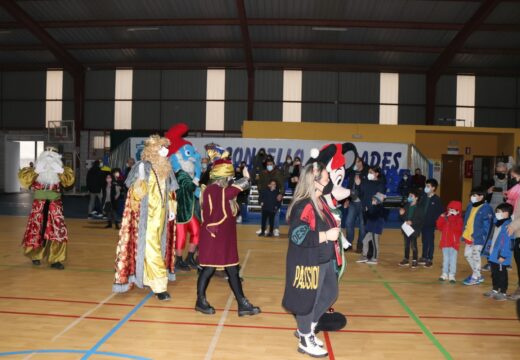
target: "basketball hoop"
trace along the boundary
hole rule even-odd
[[[63,144],[64,143],[73,143],[75,139],[74,124],[74,120],[64,120],[60,121],[48,121],[48,142],[51,143]]]

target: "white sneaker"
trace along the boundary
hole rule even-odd
[[[280,235],[279,229],[274,229],[273,234],[275,237],[279,237]]]
[[[298,352],[303,354],[307,354],[313,357],[319,358],[328,356],[328,352],[316,343],[314,335],[311,333],[306,335],[300,334],[300,338],[298,346]]]
[[[239,215],[236,219],[236,223],[240,223],[238,224],[242,223],[242,217],[240,216]]]
[[[456,280],[455,275],[450,274],[448,277],[449,282],[452,283],[456,283]]]
[[[262,233],[262,230],[260,229],[256,231],[257,236],[258,235]]]
[[[439,281],[444,281],[448,280],[448,275],[445,273],[441,273],[443,274],[439,277]]]

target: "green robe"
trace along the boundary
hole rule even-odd
[[[193,182],[193,179],[186,171],[180,170],[175,174],[180,187],[176,191],[176,200],[178,205],[177,210],[176,219],[178,224],[188,223],[195,215],[200,221],[200,206],[198,200],[195,196],[195,192],[197,187]]]

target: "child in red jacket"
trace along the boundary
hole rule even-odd
[[[439,217],[436,223],[437,229],[442,232],[440,247],[443,253],[443,270],[439,280],[444,281],[449,280],[450,283],[455,283],[456,281],[455,277],[458,251],[463,230],[463,219],[461,214],[462,208],[461,202],[457,201],[451,201],[448,205],[446,212]]]

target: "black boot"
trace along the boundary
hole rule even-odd
[[[201,313],[210,315],[215,314],[215,310],[208,302],[206,298],[206,290],[209,284],[210,280],[214,274],[216,269],[213,267],[204,267],[200,272],[197,281],[197,299],[195,307],[195,310],[201,312]]]
[[[32,264],[36,266],[37,266],[41,265],[41,261],[39,260],[32,260]]]
[[[116,222],[115,225],[115,229],[118,230],[120,229],[120,223]]]
[[[238,314],[240,317],[248,315],[250,316],[255,315],[261,313],[261,309],[258,307],[253,305],[249,302],[247,298],[244,297],[240,299],[237,299],[238,305]]]
[[[182,256],[176,256],[175,266],[175,270],[178,271],[190,271],[191,269],[189,265],[183,260]]]
[[[107,228],[111,228],[112,226],[112,222],[108,222],[106,226],[104,227]]]
[[[216,313],[215,309],[209,304],[205,296],[198,296],[196,301],[195,310],[208,315],[212,315]]]
[[[51,263],[51,268],[53,268],[59,270],[63,270],[65,268],[63,264],[61,262],[57,262],[52,264]]]
[[[163,301],[169,301],[171,298],[170,294],[167,292],[163,292],[161,293],[157,293],[155,294],[158,300]]]
[[[238,303],[238,316],[255,315],[261,312],[260,308],[252,305],[245,296],[243,292],[241,279],[239,275],[239,270],[240,268],[237,264],[236,266],[226,267],[225,269],[228,276],[228,282],[233,292]]]
[[[192,269],[200,269],[200,266],[197,260],[195,259],[194,252],[189,252],[187,257],[186,262]]]

